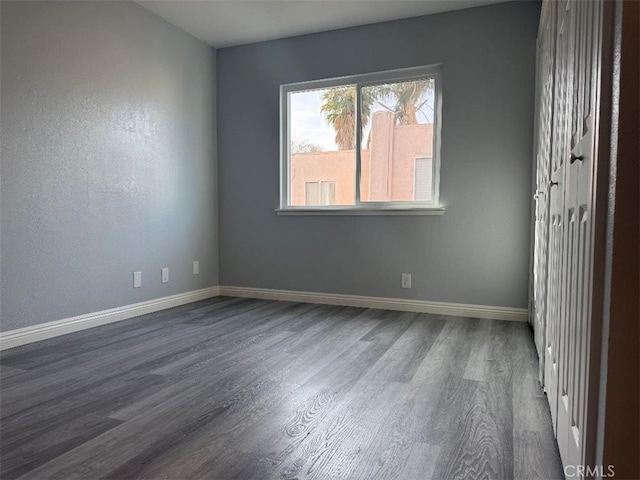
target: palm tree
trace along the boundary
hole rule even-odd
[[[368,123],[374,103],[393,113],[396,125],[418,124],[417,117],[418,113],[428,106],[427,99],[422,100],[425,93],[435,87],[433,79],[418,80],[363,87],[361,90],[362,94],[362,113],[361,118],[363,130]],[[355,86],[343,86],[327,89],[322,95],[323,103],[321,109],[330,125],[334,128],[336,133],[335,140],[339,150],[349,150],[355,148],[355,122],[356,90]]]
[[[425,79],[387,84],[370,87],[377,103],[385,109],[394,113],[396,125],[405,125],[418,123],[417,118],[417,114],[427,105],[428,99],[421,100],[426,92],[434,88],[434,83],[433,79]]]
[[[335,140],[339,150],[350,150],[355,148],[355,122],[356,100],[356,90],[355,86],[341,86],[328,89],[322,94],[323,105],[322,103],[321,110],[325,115],[328,122],[334,129],[336,133]],[[374,97],[363,89],[362,92],[362,111],[361,120],[363,129],[368,124]]]

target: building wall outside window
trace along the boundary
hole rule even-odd
[[[377,112],[373,115],[372,122],[370,148],[361,150],[362,178],[361,197],[363,201],[385,201],[389,198],[393,201],[414,201],[415,171],[415,159],[421,157],[432,157],[433,124],[394,125],[393,113],[387,112]],[[336,186],[335,205],[352,205],[354,197],[355,158],[353,149],[327,152],[299,153],[290,155],[293,172],[291,183],[291,205],[305,206],[305,184],[309,182],[334,181]]]

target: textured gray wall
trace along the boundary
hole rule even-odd
[[[539,2],[513,2],[497,5],[251,45],[218,50],[218,153],[219,157],[221,284],[243,286],[393,297],[523,308],[527,306],[528,263],[534,87],[535,40],[540,8]],[[441,198],[447,209],[443,217],[279,217],[274,213],[279,197],[279,84],[437,63],[443,63],[443,112]],[[413,289],[400,289],[400,273],[413,273]]]
[[[1,261],[2,291],[1,329],[8,330],[216,285],[218,281],[217,208],[215,97],[215,51],[132,2],[2,2],[1,38]],[[143,271],[143,288],[132,289],[133,270]],[[170,284],[160,283],[160,268],[170,267]],[[192,276],[192,260],[200,260],[200,276]]]

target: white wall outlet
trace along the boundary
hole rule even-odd
[[[161,279],[162,283],[168,283],[169,281],[169,268],[165,267],[166,268],[162,268],[161,273]]]
[[[402,273],[401,280],[401,287],[406,289],[410,289],[411,287],[411,282],[412,274]]]
[[[193,261],[193,273],[194,275],[198,275],[199,273],[199,261]]]
[[[142,279],[142,275],[140,271],[136,271],[138,272],[133,272],[133,288],[140,288],[141,286]]]

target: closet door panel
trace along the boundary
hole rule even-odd
[[[537,44],[537,82],[538,88],[536,126],[536,146],[535,150],[536,168],[535,180],[536,184],[535,203],[534,252],[533,271],[534,301],[535,311],[534,324],[535,342],[539,360],[540,381],[544,383],[544,369],[546,334],[548,264],[550,216],[549,212],[550,206],[550,192],[551,142],[553,118],[554,58],[555,12],[550,4],[545,4],[542,12],[541,29]]]
[[[556,18],[553,111],[553,120],[549,190],[551,223],[548,250],[547,303],[546,328],[545,338],[544,385],[550,407],[554,431],[557,431],[557,417],[559,397],[559,383],[561,363],[564,353],[563,342],[565,325],[561,321],[565,290],[563,289],[565,268],[566,228],[566,219],[564,206],[565,194],[565,163],[569,134],[568,110],[571,101],[569,57],[569,3],[551,2],[557,8]]]

